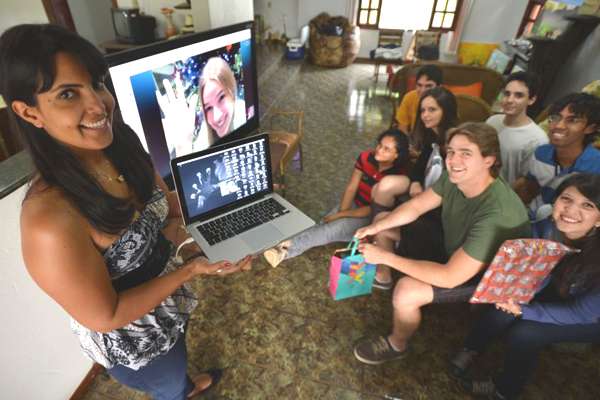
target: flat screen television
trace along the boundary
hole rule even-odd
[[[203,32],[188,35],[105,56],[109,66],[108,86],[115,96],[123,119],[135,132],[150,155],[158,172],[171,183],[169,159],[204,149],[214,144],[242,137],[259,127],[256,60],[252,21]]]

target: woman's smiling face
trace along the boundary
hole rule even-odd
[[[51,137],[76,151],[99,150],[105,148],[111,144],[113,139],[112,122],[115,104],[114,99],[102,82],[94,81],[85,67],[73,56],[67,53],[58,53],[55,58],[56,68],[55,78],[51,88],[47,91],[36,95],[37,105],[27,107],[24,118],[38,128],[43,128]]]
[[[219,137],[223,137],[229,133],[229,129],[233,118],[235,101],[229,92],[216,80],[208,80],[204,87],[202,95],[202,99],[204,107],[206,120],[208,123],[215,131]]]
[[[436,100],[432,96],[428,96],[423,98],[421,103],[420,116],[425,127],[430,129],[434,129],[438,128],[442,120],[443,116],[443,111]]]
[[[574,186],[570,186],[563,191],[557,198],[554,204],[553,211],[553,216],[557,229],[563,233],[568,238],[572,240],[580,239],[588,234],[591,230],[600,226],[600,212],[594,203],[578,191]]]

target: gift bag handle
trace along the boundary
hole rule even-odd
[[[353,237],[349,244],[347,249],[351,250],[351,254],[350,255],[351,257],[355,255],[357,251],[358,246],[360,242],[359,238]]]

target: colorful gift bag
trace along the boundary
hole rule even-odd
[[[518,239],[514,240],[508,240],[503,243],[492,262],[489,266],[477,287],[470,301],[472,303],[498,303],[507,302],[510,298],[516,303],[527,304],[534,297],[546,278],[561,259],[567,254],[577,251],[561,243],[544,239]]]
[[[365,263],[363,256],[356,253],[359,240],[354,238],[346,249],[337,250],[331,259],[329,273],[329,291],[334,300],[338,300],[363,295],[370,294],[372,290],[372,286],[376,271],[376,265]]]

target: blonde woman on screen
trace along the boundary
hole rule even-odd
[[[234,75],[228,63],[220,57],[214,57],[209,59],[204,67],[200,78],[198,93],[186,98],[184,86],[181,78],[178,74],[172,82],[165,78],[163,82],[166,94],[162,94],[157,88],[156,93],[157,100],[164,116],[162,121],[165,137],[167,141],[171,158],[207,148],[215,142],[243,124],[246,120],[245,100],[237,98],[237,83]],[[197,110],[201,105],[203,116],[200,126],[196,126]]]
[[[203,70],[200,79],[199,97],[204,116],[204,121],[201,127],[197,140],[194,144],[194,149],[200,149],[208,147],[240,126],[246,121],[245,100],[237,98],[237,84],[232,70],[227,62],[219,57],[213,57],[208,60]]]

